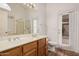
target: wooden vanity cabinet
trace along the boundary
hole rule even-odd
[[[9,50],[4,51],[0,53],[0,56],[21,56],[22,54],[22,48],[21,47],[17,47]]]
[[[44,56],[48,55],[48,45],[47,47],[48,43],[48,40],[47,42],[46,38],[42,38],[44,39],[41,39],[28,43],[15,48],[11,49],[1,52],[0,51],[0,56]]]
[[[37,41],[36,41],[23,45],[23,56],[37,56]]]
[[[47,45],[46,38],[42,38],[44,39],[41,39],[37,41],[38,43],[38,50],[37,48],[38,52],[38,56],[44,56],[48,55],[48,47],[47,49],[48,46]]]
[[[37,56],[37,49],[34,49],[29,51],[26,53],[22,55],[24,56]]]

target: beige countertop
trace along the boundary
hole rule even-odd
[[[35,40],[38,40],[42,38],[46,38],[47,36],[46,35],[38,35],[34,37],[33,36],[30,36],[30,35],[28,36],[27,35],[21,36],[20,37],[18,36],[18,38],[16,38],[16,40],[13,39],[5,39],[5,40],[2,40],[0,41],[0,52],[25,44],[35,41]],[[17,37],[17,36],[16,37]]]

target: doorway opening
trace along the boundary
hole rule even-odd
[[[67,15],[62,15],[62,43],[65,44],[69,44],[69,14],[65,14]]]

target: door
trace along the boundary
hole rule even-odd
[[[32,22],[32,32],[34,35],[37,34],[37,19],[33,19]]]
[[[45,56],[46,54],[46,50],[45,46],[38,49],[38,56]]]
[[[66,14],[62,16],[62,44],[69,44],[69,14]]]
[[[46,54],[46,39],[45,38],[43,39],[38,40],[38,56],[45,56]]]
[[[24,33],[27,34],[31,33],[31,21],[29,20],[25,20],[25,24]]]
[[[23,19],[20,19],[16,20],[16,34],[24,34],[24,20]]]
[[[58,44],[62,45],[62,15],[60,13],[58,16],[58,38],[59,40],[58,39]]]
[[[72,26],[72,21],[74,18],[74,11],[70,10],[72,11],[67,11],[59,14],[58,17],[58,37],[60,46],[70,46],[71,40],[72,42],[71,38],[73,29]]]
[[[0,35],[3,36],[7,35],[8,31],[7,32],[8,27],[7,29],[8,25],[7,27],[8,16],[8,12],[4,10],[0,9]]]

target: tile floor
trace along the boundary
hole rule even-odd
[[[56,51],[47,51],[49,52],[48,55],[49,56],[79,56],[79,53],[78,53],[71,51],[65,50],[58,48],[57,47]]]

